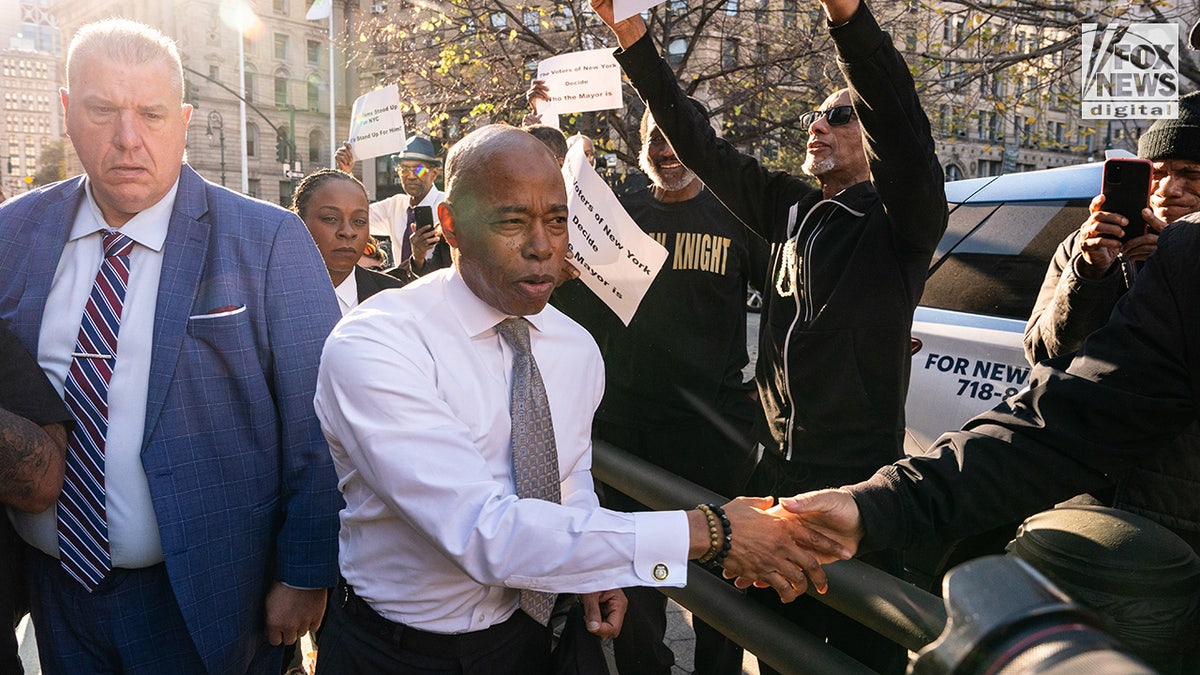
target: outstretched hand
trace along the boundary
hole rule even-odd
[[[809,582],[821,593],[827,589],[827,580],[821,563],[850,558],[851,552],[839,543],[782,508],[773,507],[771,498],[740,497],[723,506],[732,528],[732,547],[723,564],[726,577],[737,578],[736,585],[743,588],[753,585],[773,588],[784,602],[790,602],[806,591]]]
[[[826,489],[801,494],[788,498],[780,498],[780,507],[801,518],[807,526],[824,537],[835,542],[851,556],[856,553],[864,533],[860,513],[854,499],[850,493],[841,489]]]
[[[609,27],[617,38],[621,48],[627,48],[643,36],[647,31],[646,25],[639,13],[618,22],[614,19],[613,0],[590,0],[590,5],[599,18]]]

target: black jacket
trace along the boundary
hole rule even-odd
[[[1126,280],[1135,279],[1141,264],[1121,260],[1101,279],[1091,280],[1076,274],[1076,266],[1081,257],[1080,230],[1075,230],[1060,245],[1049,266],[1035,306],[1025,331],[1025,349],[1027,358],[1031,363],[1072,353],[1080,347],[1087,335],[1106,323],[1117,301],[1127,289]],[[1194,495],[1200,494],[1200,423],[1189,425],[1187,430],[1129,473],[1120,483],[1111,501],[1111,505],[1140,514],[1173,530],[1200,552],[1200,515]]]
[[[941,171],[929,128],[904,61],[864,4],[849,23],[830,29],[863,131],[872,180],[846,189],[831,200],[823,200],[821,192],[793,175],[769,171],[719,138],[686,99],[667,64],[656,54],[649,35],[616,56],[679,157],[743,223],[772,243],[772,262],[765,282],[757,375],[760,392],[773,442],[820,482],[821,468],[834,469],[825,475],[865,477],[876,468],[901,456],[904,430],[904,405],[909,377],[911,316],[922,293],[929,261],[948,219]]]
[[[377,293],[386,289],[403,287],[408,280],[402,280],[388,274],[372,271],[356,265],[354,269],[358,300],[360,303]]]
[[[1160,460],[1160,450],[1188,426],[1200,420],[1200,260],[1200,223],[1176,222],[1162,233],[1157,250],[1137,276],[1132,288],[1118,301],[1109,323],[1088,337],[1073,359],[1057,358],[1034,366],[1030,389],[968,422],[961,431],[944,436],[930,453],[885,467],[869,480],[851,487],[866,529],[860,551],[950,541],[1003,523],[1015,521],[1079,493],[1107,489],[1135,469]],[[1200,492],[1181,493],[1191,514],[1200,513]]]

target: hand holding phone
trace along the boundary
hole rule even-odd
[[[1152,163],[1148,160],[1136,158],[1111,158],[1104,162],[1102,192],[1105,198],[1102,209],[1107,212],[1118,214],[1126,218],[1128,222],[1124,229],[1124,235],[1119,239],[1124,243],[1146,234],[1147,227],[1141,212],[1148,207],[1152,175]]]

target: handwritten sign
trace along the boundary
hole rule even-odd
[[[545,81],[551,101],[540,103],[537,110],[541,113],[556,113],[583,112],[622,108],[620,69],[610,49],[598,49],[560,55],[539,62],[537,78]]]
[[[361,160],[399,152],[404,149],[405,133],[399,102],[398,85],[391,85],[362,95],[356,100],[352,109],[349,140],[352,145],[355,157]]]
[[[664,0],[613,0],[614,21],[620,21],[660,4]]]
[[[667,258],[668,251],[638,227],[620,204],[611,190],[586,159],[582,143],[577,143],[568,152],[562,171],[567,188],[570,236],[568,248],[572,263],[580,272],[580,279],[628,326],[642,299]]]

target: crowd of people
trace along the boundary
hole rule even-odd
[[[1182,98],[1180,118],[1159,121],[1140,139],[1139,154],[1155,166],[1144,235],[1122,243],[1126,219],[1104,211],[1101,196],[1052,262],[1026,334],[1032,386],[943,439],[928,456],[902,459],[912,317],[948,213],[934,142],[908,67],[861,0],[820,0],[846,84],[807,116],[806,178],[770,170],[716,135],[704,106],[684,94],[639,15],[615,21],[611,0],[591,1],[620,44],[615,56],[644,103],[639,160],[650,184],[620,198],[632,221],[667,249],[667,260],[627,326],[585,287],[567,261],[569,202],[561,168],[572,147],[592,142],[527,118],[524,128],[495,124],[473,130],[441,156],[429,138],[411,136],[397,162],[403,193],[373,203],[356,177],[353,146],[297,184],[289,211],[208,183],[184,162],[191,107],[183,102],[183,73],[175,42],[148,26],[116,18],[81,27],[70,44],[61,106],[84,175],[29,192],[0,205],[0,498],[12,517],[0,519],[0,614],[33,616],[43,673],[283,673],[296,659],[285,648],[315,633],[318,673],[605,673],[598,640],[612,638],[620,673],[670,673],[662,587],[686,585],[693,559],[878,673],[904,672],[905,650],[807,596],[828,586],[822,565],[855,555],[899,575],[899,551],[919,543],[952,541],[1087,491],[1166,525],[1195,547],[1200,540],[1198,425],[1200,248],[1200,191],[1200,94]],[[592,437],[602,439],[722,495],[754,494],[683,511],[655,512],[592,479]],[[698,621],[696,673],[741,673],[742,648]],[[754,381],[746,381],[746,287],[764,290],[759,350]],[[718,243],[723,264],[702,266],[679,254],[679,241],[697,235]],[[0,630],[0,673],[21,673],[12,634]],[[535,105],[551,93],[537,81],[527,95]]]

